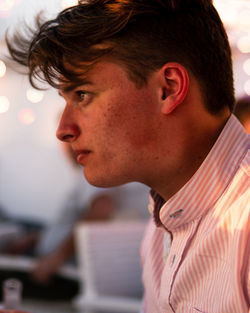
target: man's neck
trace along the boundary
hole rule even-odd
[[[176,154],[176,161],[173,165],[172,169],[169,169],[169,165],[164,169],[162,167],[158,177],[155,181],[158,183],[152,187],[166,202],[183,187],[191,178],[196,172],[204,161],[214,145],[226,123],[230,115],[231,114],[224,114],[226,115],[222,118],[218,122],[213,124],[214,125],[211,129],[207,131],[197,130],[197,134],[189,135],[188,143],[187,145],[183,145],[184,147],[179,154]]]

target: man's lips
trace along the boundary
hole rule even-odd
[[[90,153],[90,150],[75,150],[74,152],[77,158],[77,162],[80,163],[82,163]]]

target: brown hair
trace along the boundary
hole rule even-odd
[[[212,113],[216,114],[228,106],[232,112],[234,104],[234,94],[231,53],[227,36],[218,14],[213,5],[211,0],[91,0],[87,1],[79,0],[79,4],[63,11],[54,19],[41,24],[37,17],[38,31],[32,32],[31,39],[25,39],[17,33],[12,39],[7,39],[8,48],[14,60],[29,67],[29,76],[31,83],[35,86],[34,78],[38,78],[46,81],[57,89],[62,77],[76,84],[80,83],[79,75],[64,65],[69,64],[77,69],[82,66],[83,71],[87,71],[88,67],[81,64],[85,62],[93,64],[106,55],[121,63],[127,71],[129,77],[139,86],[146,83],[149,75],[167,62],[179,62],[188,69],[199,81],[207,109]]]

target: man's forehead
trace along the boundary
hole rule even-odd
[[[124,70],[124,66],[121,61],[111,56],[104,56],[92,62],[79,62],[78,64],[64,61],[65,75],[59,75],[59,90],[67,92],[71,91],[81,85],[94,85],[98,81],[101,76],[100,74],[107,71],[111,64],[118,66]]]
[[[74,89],[81,85],[89,85],[93,83],[86,77],[88,76],[82,76],[77,79],[78,80],[73,81],[66,79],[62,76],[60,78],[59,87],[58,89],[66,92]]]
[[[59,90],[65,91],[69,91],[74,89],[75,88],[80,85],[89,84],[90,84],[89,75],[89,71],[95,66],[92,64],[84,62],[78,64],[80,65],[78,67],[74,66],[68,63],[65,63],[64,66],[66,71],[66,75],[61,74],[58,78],[59,84]]]

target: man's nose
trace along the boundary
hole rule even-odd
[[[74,120],[71,114],[70,115],[67,109],[65,109],[61,117],[56,133],[57,138],[62,141],[70,143],[74,142],[78,137],[80,134],[80,130],[77,124]]]

